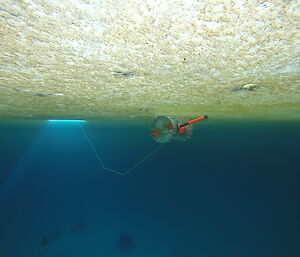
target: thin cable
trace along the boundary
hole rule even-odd
[[[106,168],[103,163],[100,157],[94,147],[90,140],[90,139],[81,125],[82,124],[79,124],[81,129],[89,144],[91,148],[99,162],[101,166],[103,172],[104,168],[105,170]]]
[[[144,161],[156,152],[162,148],[165,144],[162,144],[159,146],[150,153],[144,157],[139,161],[127,170],[124,174],[125,177],[129,172],[135,168]]]
[[[102,168],[100,172],[106,170],[116,174],[120,175],[124,177],[131,171],[139,165],[156,152],[162,148],[165,144],[162,144],[156,148],[151,152],[144,157],[128,169],[127,170],[126,172],[123,172],[109,168],[104,166],[103,162],[100,157],[93,145],[89,137],[86,133],[83,127],[79,124],[82,131],[90,146],[95,155],[99,162]]]
[[[124,176],[126,175],[122,172],[109,168],[106,167],[102,170],[106,170],[119,175]]]

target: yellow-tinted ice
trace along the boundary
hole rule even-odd
[[[0,118],[65,118],[142,117],[157,115],[164,115],[193,117],[205,112],[216,118],[295,120],[300,120],[299,25],[299,1],[226,1],[149,0],[119,1],[106,0],[84,1],[39,1],[35,0],[21,1],[0,1]]]

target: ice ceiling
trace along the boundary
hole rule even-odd
[[[300,1],[270,1],[238,0],[234,1],[150,0],[101,0],[89,1],[72,0],[45,1],[31,0],[17,1],[7,0],[0,3],[0,118],[81,118],[88,119],[109,117],[139,118],[152,116],[160,114],[192,117],[205,112],[218,119],[234,118],[283,119],[300,120],[300,66],[299,49]]]

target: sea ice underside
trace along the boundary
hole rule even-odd
[[[157,115],[169,115],[179,117],[195,117],[202,113],[208,113],[211,119],[221,119],[300,120],[300,78],[298,32],[299,1],[278,1],[263,3],[256,1],[243,2],[213,1],[186,2],[161,0],[157,2],[147,1],[124,1],[121,5],[108,1],[97,1],[65,3],[26,1],[28,2],[6,1],[0,4],[1,43],[0,48],[0,119],[57,119],[148,118]]]

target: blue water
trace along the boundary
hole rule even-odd
[[[186,142],[173,142],[164,146],[125,177],[105,171],[100,174],[101,166],[77,123],[52,123],[44,122],[22,123],[0,123],[0,257],[7,257],[143,257],[300,257],[299,233],[300,229],[299,185],[300,177],[299,161],[300,123],[216,123],[208,121],[196,125],[192,139]],[[82,124],[106,166],[114,169],[125,170],[156,148],[157,144],[148,136],[148,123],[103,122]]]

